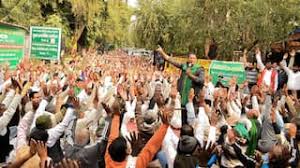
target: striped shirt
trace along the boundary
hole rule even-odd
[[[252,84],[256,84],[257,83],[257,79],[258,71],[255,69],[246,69],[246,78],[248,82]]]

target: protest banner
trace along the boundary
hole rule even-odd
[[[220,78],[218,77],[222,76],[223,78],[221,82],[226,86],[228,85],[228,81],[233,77],[235,76],[237,79],[237,83],[240,84],[244,82],[246,78],[244,67],[242,63],[240,62],[221,61],[219,61],[213,60],[210,65],[209,72],[210,76],[212,76],[212,81],[215,85]]]

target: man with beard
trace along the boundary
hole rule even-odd
[[[165,53],[161,47],[160,46],[157,50],[162,56],[165,60],[181,70],[181,75],[178,81],[177,88],[180,93],[181,97],[181,104],[184,109],[186,107],[185,106],[188,102],[188,96],[191,89],[193,87],[197,96],[199,92],[202,88],[204,83],[204,78],[205,74],[204,69],[199,66],[199,65],[195,63],[197,62],[197,58],[195,54],[189,54],[188,58],[188,62],[183,64],[175,62],[176,61],[171,60],[169,56]],[[187,123],[187,119],[186,112],[185,110],[182,110],[182,121],[183,123]]]
[[[275,62],[272,64],[271,60],[269,59],[266,60],[266,65],[263,64],[261,57],[261,52],[259,48],[257,48],[255,52],[256,52],[257,67],[258,67],[261,73],[261,74],[257,81],[258,86],[260,86],[264,84],[271,88],[271,89],[274,93],[277,89],[278,87],[278,73],[276,69],[277,63]]]

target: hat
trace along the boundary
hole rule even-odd
[[[36,122],[36,128],[45,130],[50,128],[52,127],[52,123],[50,115],[49,115],[43,114],[45,115],[40,115],[42,116],[37,117]]]
[[[238,133],[240,137],[247,139],[249,139],[249,136],[248,131],[245,126],[241,123],[237,123],[234,127],[234,130]]]
[[[196,138],[191,136],[186,135],[182,135],[184,136],[180,137],[178,144],[178,153],[188,154],[192,154],[195,150],[198,144],[198,142]]]

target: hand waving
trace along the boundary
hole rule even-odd
[[[173,114],[174,108],[172,107],[163,107],[160,109],[161,113],[161,118],[163,123],[168,125],[169,123],[169,121]]]
[[[127,141],[130,143],[132,151],[133,156],[137,155],[137,152],[139,152],[134,149],[138,149],[137,148],[139,142],[138,137],[138,133],[136,132],[131,132],[129,136],[126,137]]]
[[[189,94],[188,98],[189,102],[193,102],[193,100],[195,96],[194,89],[192,88],[189,93]]]
[[[119,85],[117,88],[117,91],[118,93],[124,101],[127,101],[128,99],[127,93],[123,86]]]

